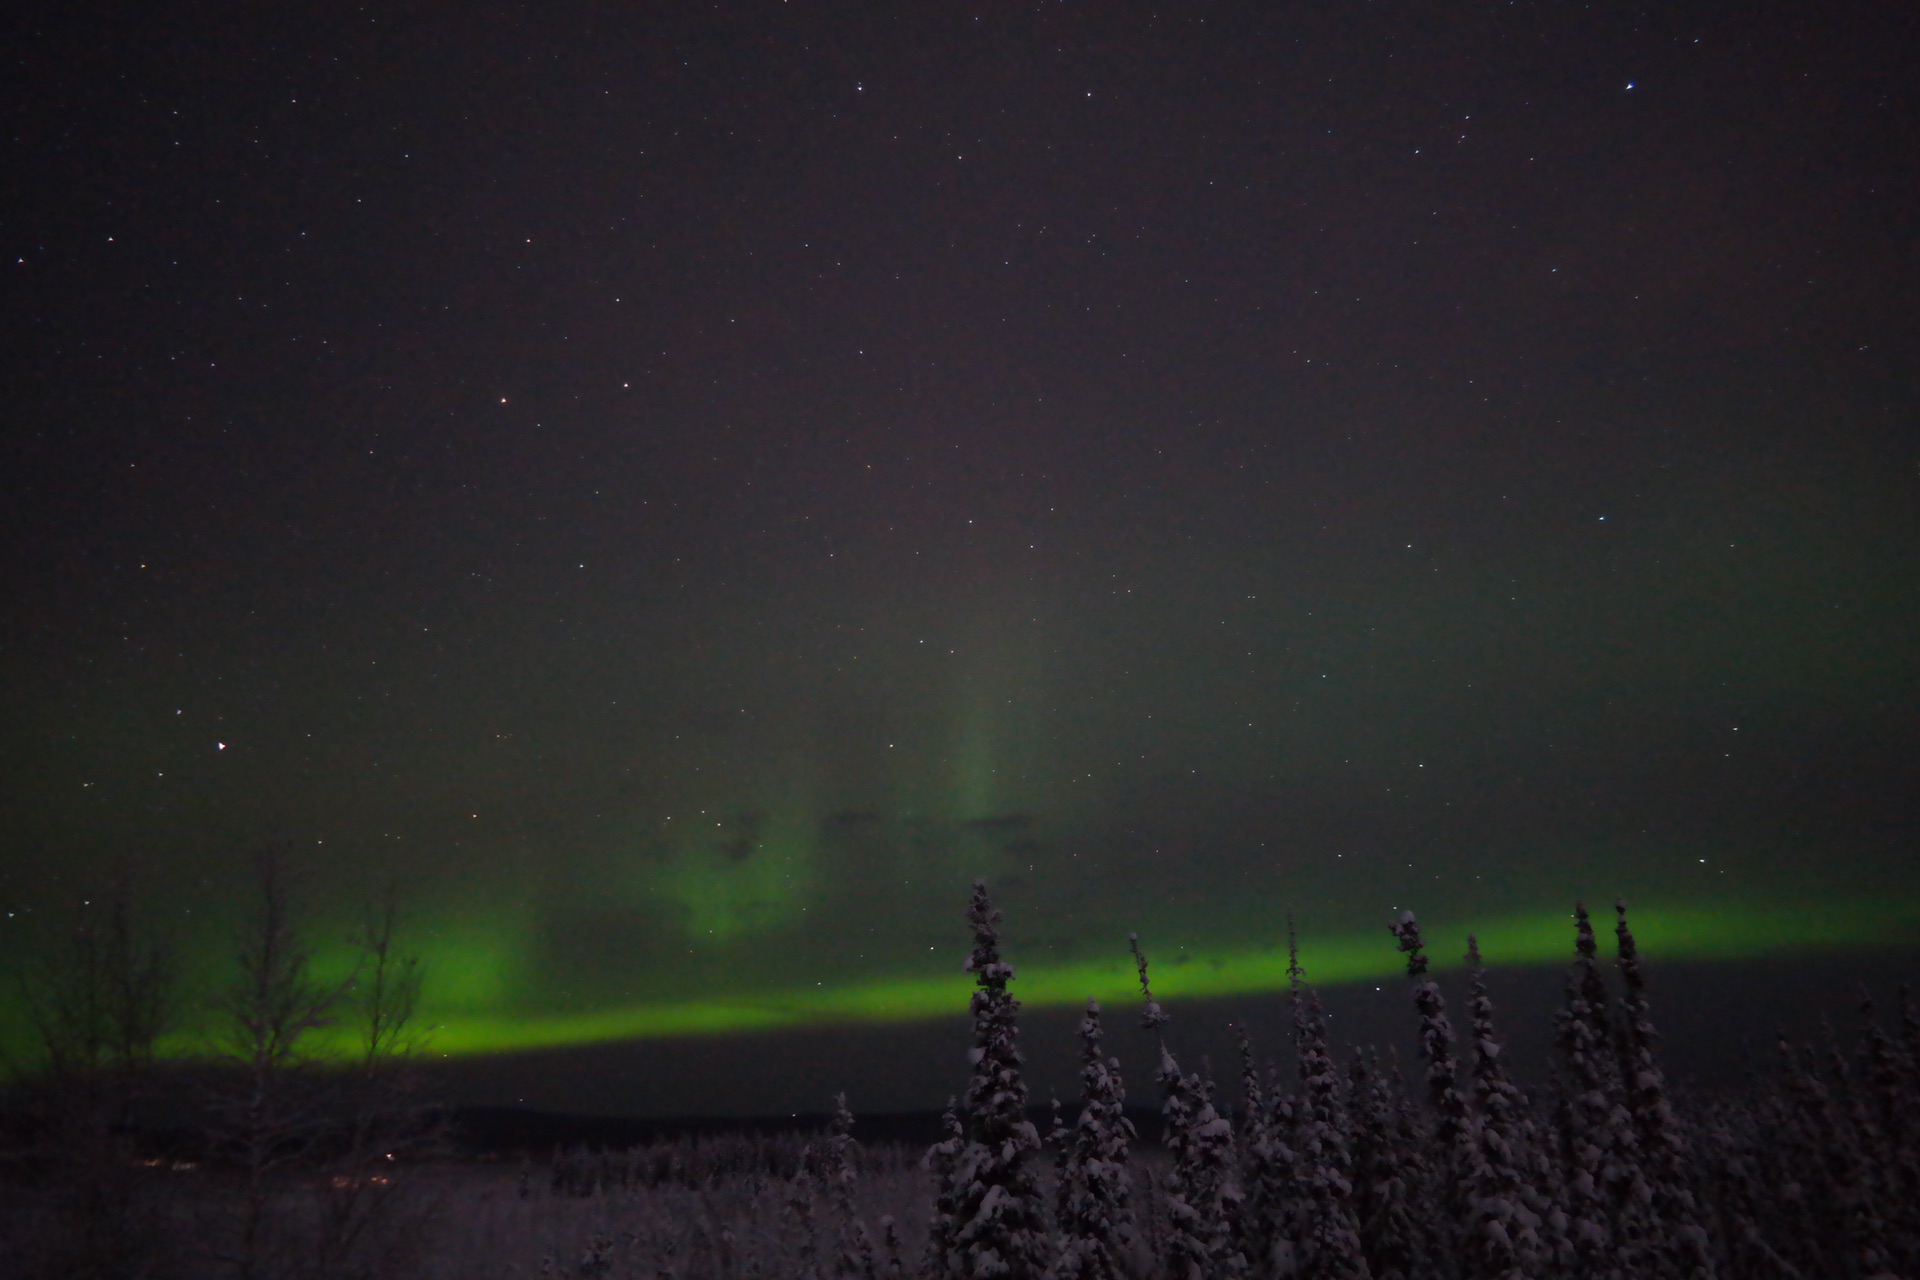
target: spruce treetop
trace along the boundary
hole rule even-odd
[[[1407,955],[1407,969],[1409,977],[1418,979],[1426,976],[1428,964],[1415,915],[1411,910],[1403,912],[1399,921],[1388,928],[1398,940],[1399,950]]]
[[[1144,1002],[1142,1026],[1145,1031],[1158,1034],[1170,1017],[1153,998],[1150,987],[1148,961],[1140,947],[1138,933],[1129,933],[1129,949],[1134,958],[1139,982]]]

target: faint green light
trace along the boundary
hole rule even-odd
[[[962,1014],[971,982],[957,969],[950,974],[772,991],[746,996],[626,1006],[563,1016],[455,1016],[444,1019],[432,1035],[435,1051],[455,1056],[615,1041],[762,1031],[795,1026],[902,1023]],[[1781,908],[1687,909],[1635,912],[1631,918],[1643,949],[1656,961],[1719,959],[1890,943],[1910,937],[1920,915],[1912,905],[1836,902]],[[1156,966],[1156,991],[1166,1001],[1280,992],[1288,987],[1286,949],[1275,947],[1175,954]],[[1074,1006],[1090,997],[1117,1002],[1137,995],[1132,966],[1118,946],[1112,960],[1049,966],[1021,966],[1015,989],[1029,1007]],[[1570,913],[1501,919],[1474,927],[1490,964],[1497,966],[1555,965],[1570,959],[1573,935]],[[1325,986],[1396,975],[1401,969],[1383,923],[1379,934],[1303,939],[1303,958],[1311,980]],[[1468,922],[1431,919],[1425,923],[1436,968],[1458,968]],[[1007,955],[1019,965],[1017,921],[1008,935]]]
[[[746,933],[773,927],[799,914],[812,888],[815,830],[805,817],[795,812],[776,812],[738,839],[747,842],[744,849],[725,839],[678,844],[648,878],[649,891],[672,907],[688,940],[705,943],[724,943]]]

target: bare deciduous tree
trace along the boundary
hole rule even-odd
[[[423,974],[419,958],[398,945],[399,893],[392,883],[369,909],[355,940],[361,954],[355,980],[342,1008],[354,1021],[353,1055],[341,1070],[343,1131],[337,1153],[328,1161],[321,1187],[315,1255],[322,1275],[346,1274],[353,1260],[392,1252],[412,1234],[404,1229],[406,1216],[427,1211],[429,1207],[394,1192],[401,1165],[435,1150],[443,1135],[425,1100],[417,1066],[423,1038],[416,1018]]]
[[[151,1078],[158,1042],[175,1011],[175,963],[167,941],[136,923],[130,877],[122,873],[99,896],[84,900],[65,938],[44,950],[38,963],[23,976],[23,1002],[33,1029],[37,1060],[17,1073],[31,1102],[40,1141],[38,1159],[51,1175],[44,1187],[52,1197],[56,1227],[47,1243],[49,1267],[69,1276],[119,1275],[154,1246],[145,1206],[132,1183],[134,1124]]]
[[[289,1242],[275,1228],[274,1201],[282,1171],[307,1161],[326,1126],[326,1110],[317,1078],[320,1056],[315,1034],[334,1026],[348,988],[319,981],[313,974],[310,954],[297,926],[291,874],[279,849],[267,849],[254,858],[254,901],[238,942],[238,978],[219,1005],[218,1053],[230,1069],[229,1087],[215,1106],[221,1141],[240,1167],[244,1180],[238,1220],[231,1245],[233,1264],[245,1280],[266,1274]]]

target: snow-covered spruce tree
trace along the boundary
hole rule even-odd
[[[1873,1280],[1892,1275],[1886,1225],[1873,1192],[1868,1162],[1849,1114],[1834,1101],[1832,1088],[1820,1076],[1812,1049],[1799,1056],[1783,1041],[1780,1048],[1786,1060],[1788,1101],[1793,1117],[1783,1141],[1799,1155],[1801,1196],[1809,1210],[1820,1246],[1811,1256],[1817,1268],[1830,1275],[1868,1277]]]
[[[1625,1098],[1637,1138],[1646,1184],[1652,1196],[1651,1210],[1658,1224],[1655,1235],[1661,1271],[1677,1280],[1712,1280],[1716,1273],[1711,1244],[1691,1182],[1688,1146],[1667,1096],[1665,1082],[1655,1055],[1657,1033],[1652,1025],[1645,972],[1629,925],[1625,900],[1616,900],[1617,957],[1624,984],[1622,1027]]]
[[[1124,1113],[1125,1093],[1118,1060],[1105,1057],[1099,1005],[1091,998],[1080,1025],[1082,1102],[1079,1118],[1064,1143],[1065,1157],[1056,1198],[1059,1250],[1054,1273],[1056,1280],[1117,1280],[1127,1274],[1126,1260],[1135,1252],[1137,1241],[1132,1215],[1129,1158],[1135,1129]]]
[[[1428,975],[1428,963],[1416,918],[1410,910],[1391,929],[1407,959],[1407,973],[1413,983],[1414,1005],[1419,1015],[1422,1050],[1427,1063],[1427,1093],[1435,1116],[1432,1143],[1437,1171],[1441,1171],[1444,1194],[1436,1242],[1444,1258],[1458,1258],[1458,1233],[1467,1206],[1466,1191],[1473,1181],[1469,1173],[1477,1156],[1471,1140],[1471,1124],[1466,1100],[1458,1089],[1453,1051],[1455,1037],[1439,987]]]
[[[971,1005],[974,1026],[973,1071],[966,1095],[967,1139],[953,1172],[955,1194],[954,1231],[942,1262],[943,1274],[977,1280],[1000,1276],[1012,1280],[1036,1280],[1047,1271],[1051,1250],[1042,1194],[1032,1166],[1041,1144],[1033,1123],[1026,1117],[1028,1092],[1020,1070],[1024,1059],[1018,1048],[1018,1002],[1007,990],[1016,970],[1000,958],[998,939],[1000,913],[993,907],[984,881],[975,880],[968,915],[975,943],[966,965],[977,982]]]
[[[1903,1192],[1907,1212],[1902,1219],[1901,1260],[1908,1276],[1920,1275],[1920,1013],[1909,987],[1902,985],[1899,990],[1903,1042],[1895,1054],[1896,1074],[1889,1091],[1893,1106],[1904,1121],[1888,1128],[1902,1169],[1914,1171],[1902,1184],[1910,1190]]]
[[[944,1137],[929,1148],[921,1162],[933,1179],[933,1204],[929,1214],[928,1240],[921,1272],[927,1276],[942,1276],[947,1274],[946,1262],[952,1250],[959,1207],[959,1190],[955,1177],[961,1155],[966,1147],[965,1133],[959,1118],[957,1098],[950,1098],[941,1118]]]
[[[1909,1274],[1920,1269],[1920,1140],[1920,1099],[1910,1091],[1911,1067],[1878,1022],[1871,996],[1863,992],[1861,1010],[1863,1022],[1862,1051],[1866,1094],[1873,1121],[1874,1145],[1871,1158],[1880,1175],[1882,1199],[1888,1208],[1889,1242],[1898,1265]]]
[[[1234,1225],[1238,1247],[1255,1275],[1292,1274],[1296,1262],[1292,1235],[1295,1198],[1293,1154],[1279,1133],[1269,1091],[1263,1087],[1249,1036],[1242,1026],[1237,1040],[1242,1064],[1241,1180],[1244,1191],[1239,1221]]]
[[[1414,1144],[1403,1142],[1396,1121],[1396,1101],[1375,1057],[1356,1048],[1349,1072],[1348,1094],[1354,1133],[1355,1206],[1363,1252],[1374,1280],[1414,1280],[1432,1273],[1425,1232],[1414,1211],[1413,1195],[1421,1180],[1409,1177]]]
[[[1730,1104],[1718,1108],[1702,1134],[1705,1162],[1713,1187],[1712,1202],[1717,1213],[1719,1237],[1724,1241],[1722,1273],[1754,1280],[1807,1280],[1803,1272],[1773,1247],[1759,1224],[1768,1217],[1766,1202],[1776,1188],[1768,1186],[1761,1168],[1760,1149],[1771,1144],[1771,1137],[1763,1134],[1755,1106]]]
[[[1852,1172],[1857,1184],[1856,1231],[1863,1244],[1862,1257],[1871,1269],[1891,1275],[1894,1269],[1897,1212],[1889,1212],[1897,1173],[1890,1163],[1878,1159],[1884,1145],[1867,1093],[1853,1077],[1847,1057],[1829,1031],[1829,1070],[1835,1084],[1841,1127],[1849,1152],[1856,1163]]]
[[[1340,1079],[1327,1044],[1322,1010],[1317,995],[1305,982],[1292,929],[1289,923],[1289,976],[1304,1117],[1297,1133],[1295,1152],[1304,1175],[1307,1198],[1298,1239],[1299,1274],[1307,1280],[1365,1280],[1371,1274],[1362,1247],[1354,1210],[1350,1146],[1345,1109],[1340,1096]]]
[[[1775,1090],[1760,1099],[1749,1127],[1747,1148],[1753,1158],[1761,1191],[1753,1213],[1758,1238],[1804,1275],[1822,1277],[1843,1274],[1843,1226],[1825,1174],[1825,1136],[1818,1128],[1824,1107],[1823,1088],[1795,1046],[1782,1037],[1775,1045],[1782,1072]]]
[[[1201,1072],[1186,1075],[1184,1084],[1192,1103],[1193,1124],[1190,1130],[1187,1191],[1205,1227],[1211,1260],[1208,1275],[1221,1277],[1245,1275],[1248,1264],[1235,1239],[1235,1227],[1241,1216],[1244,1194],[1238,1180],[1238,1163],[1234,1133],[1229,1118],[1220,1114],[1214,1103],[1215,1084],[1205,1058]]]
[[[1556,1017],[1556,1040],[1565,1059],[1567,1096],[1558,1118],[1566,1174],[1564,1184],[1578,1276],[1604,1276],[1611,1269],[1613,1236],[1604,1179],[1613,1124],[1615,1080],[1610,1060],[1606,989],[1598,968],[1596,943],[1587,910],[1582,902],[1575,907],[1576,957],[1567,981],[1565,1006]]]
[[[1277,1156],[1280,1175],[1278,1201],[1283,1206],[1282,1217],[1276,1228],[1268,1261],[1269,1273],[1276,1277],[1296,1277],[1300,1269],[1300,1240],[1310,1228],[1311,1193],[1309,1168],[1299,1154],[1302,1130],[1307,1118],[1306,1102],[1291,1090],[1277,1063],[1270,1064],[1267,1078],[1268,1128]]]
[[[1603,1119],[1595,1134],[1601,1153],[1598,1185],[1606,1205],[1610,1238],[1608,1265],[1611,1271],[1633,1277],[1662,1275],[1665,1252],[1654,1190],[1646,1173],[1638,1130],[1630,1104],[1631,1028],[1613,1025],[1605,1013],[1605,987],[1596,962],[1584,968],[1579,977],[1588,996],[1589,1007],[1599,1012],[1602,1033],[1598,1043],[1612,1046],[1611,1071],[1605,1058],[1601,1059],[1606,1088]],[[1583,960],[1594,950],[1590,920],[1584,920],[1584,938],[1577,937],[1577,949]],[[1623,1006],[1622,1021],[1631,1021]]]
[[[1157,1078],[1163,1090],[1164,1143],[1172,1158],[1164,1200],[1168,1217],[1168,1240],[1165,1273],[1175,1280],[1206,1280],[1245,1273],[1247,1262],[1234,1246],[1232,1227],[1242,1197],[1237,1182],[1231,1124],[1214,1109],[1211,1081],[1203,1074],[1185,1074],[1166,1045],[1162,1029],[1168,1017],[1151,995],[1147,960],[1135,935],[1129,936],[1145,1004],[1142,1026],[1159,1039],[1160,1065]]]
[[[1781,1108],[1775,1119],[1774,1169],[1782,1190],[1778,1197],[1792,1225],[1779,1233],[1783,1252],[1790,1252],[1806,1271],[1824,1275],[1846,1275],[1856,1273],[1851,1263],[1857,1251],[1852,1236],[1852,1203],[1856,1197],[1848,1173],[1854,1162],[1846,1154],[1846,1140],[1836,1134],[1837,1122],[1828,1086],[1820,1078],[1812,1049],[1795,1046],[1782,1038],[1777,1045],[1783,1069]]]
[[[784,1207],[792,1225],[791,1274],[795,1280],[818,1280],[820,1273],[818,1262],[819,1249],[813,1177],[807,1166],[808,1162],[803,1156],[800,1167],[789,1182]]]
[[[1507,1075],[1493,1024],[1493,1007],[1476,938],[1470,934],[1466,959],[1469,966],[1473,1099],[1477,1113],[1471,1132],[1476,1154],[1470,1165],[1469,1222],[1463,1241],[1464,1273],[1473,1280],[1519,1280],[1547,1275],[1550,1255],[1541,1235],[1543,1201],[1526,1170],[1526,1154],[1533,1140],[1526,1097]]]
[[[1916,1002],[1912,989],[1904,983],[1899,989],[1901,1010],[1902,1046],[1901,1060],[1903,1065],[1905,1097],[1916,1108],[1908,1113],[1920,1124],[1920,1003]]]
[[[864,1221],[856,1213],[853,1197],[858,1180],[858,1145],[852,1136],[854,1117],[848,1108],[845,1093],[834,1095],[834,1113],[826,1139],[818,1151],[815,1162],[818,1175],[834,1205],[838,1222],[838,1237],[833,1266],[833,1275],[873,1280],[877,1274],[877,1262],[871,1235]]]
[[[1051,1154],[1053,1169],[1053,1189],[1052,1218],[1056,1224],[1061,1220],[1063,1201],[1068,1188],[1068,1163],[1070,1155],[1071,1132],[1065,1123],[1061,1101],[1055,1093],[1050,1099],[1048,1128],[1042,1139],[1043,1150]],[[1053,1247],[1053,1267],[1056,1271],[1060,1262],[1059,1242],[1056,1236]]]
[[[1043,1148],[1052,1153],[1055,1179],[1055,1221],[1059,1220],[1059,1203],[1065,1187],[1071,1132],[1065,1124],[1061,1103],[1056,1093],[1050,1100],[1048,1130],[1043,1139]]]
[[[1427,1070],[1428,1095],[1436,1116],[1435,1147],[1441,1150],[1451,1150],[1462,1144],[1468,1128],[1469,1113],[1465,1097],[1458,1091],[1453,1048],[1456,1038],[1445,1008],[1445,1002],[1437,984],[1428,975],[1429,965],[1415,915],[1408,910],[1391,929],[1407,959],[1407,974],[1413,982],[1414,1003],[1421,1020],[1420,1037]]]
[[[898,1280],[906,1274],[904,1259],[904,1247],[895,1218],[891,1215],[882,1215],[880,1221],[884,1251],[882,1274],[892,1280]]]

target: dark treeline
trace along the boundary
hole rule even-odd
[[[123,891],[108,892],[26,983],[41,1056],[14,1071],[0,1200],[0,1275],[299,1278],[580,1276],[865,1278],[1275,1280],[1715,1280],[1920,1278],[1920,1014],[1906,994],[1890,1031],[1865,999],[1816,1045],[1782,1043],[1740,1091],[1698,1101],[1675,1097],[1663,1076],[1646,972],[1623,904],[1616,907],[1608,959],[1585,908],[1576,909],[1552,1075],[1528,1089],[1510,1075],[1475,940],[1454,1002],[1428,974],[1428,943],[1410,914],[1391,927],[1409,977],[1411,1059],[1330,1043],[1325,1015],[1295,951],[1289,1014],[1278,1027],[1239,1027],[1239,1069],[1219,1080],[1210,1062],[1182,1065],[1178,1026],[1154,997],[1146,948],[1131,941],[1142,1001],[1138,1022],[1157,1049],[1151,1109],[1132,1107],[1097,1004],[1080,1019],[1080,1097],[1071,1107],[1035,1108],[1024,1081],[1013,967],[1000,956],[999,916],[981,883],[970,901],[973,1049],[967,1089],[947,1106],[931,1148],[904,1147],[885,1123],[863,1148],[846,1098],[806,1131],[686,1133],[490,1112],[464,1141],[421,1092],[414,1014],[421,970],[397,945],[391,901],[369,911],[356,972],[331,986],[312,975],[283,868],[263,857],[229,985],[211,1001],[213,1028],[194,1067],[157,1070],[156,1049],[179,1009],[168,950],[139,934]]]
[[[1132,1276],[1408,1280],[1828,1278],[1883,1280],[1920,1274],[1920,1015],[1903,988],[1898,1035],[1887,1033],[1863,996],[1852,1046],[1778,1044],[1778,1061],[1753,1077],[1748,1092],[1688,1110],[1676,1105],[1661,1070],[1646,976],[1624,903],[1616,905],[1614,981],[1610,984],[1586,908],[1573,915],[1574,956],[1555,1030],[1560,1062],[1545,1089],[1531,1094],[1509,1075],[1476,941],[1469,937],[1465,1008],[1451,1015],[1411,913],[1392,927],[1411,982],[1421,1078],[1411,1086],[1372,1049],[1354,1049],[1337,1062],[1318,999],[1294,956],[1290,1073],[1260,1063],[1244,1029],[1237,1107],[1218,1099],[1210,1069],[1182,1069],[1137,939],[1133,946],[1144,1004],[1143,1026],[1159,1043],[1162,1150],[1137,1156],[1117,1060],[1105,1054],[1100,1007],[1091,1002],[1081,1025],[1083,1097],[1075,1124],[1056,1122],[1044,1139],[1029,1118],[1008,965],[999,957],[999,915],[977,883],[971,909],[975,1066],[964,1104],[949,1111],[950,1135],[926,1156],[936,1183],[924,1274],[943,1277],[1046,1277],[1069,1280]]]

